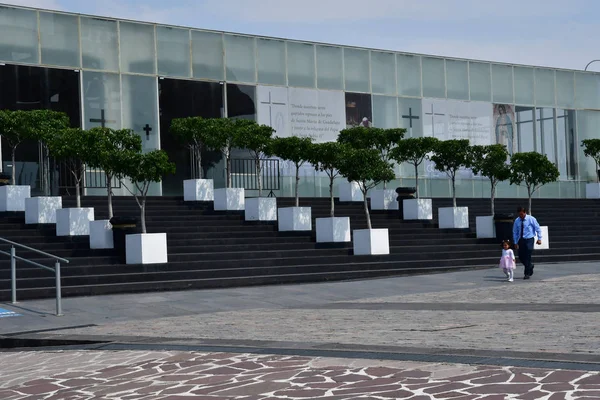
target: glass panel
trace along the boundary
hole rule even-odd
[[[423,136],[422,121],[421,122],[422,107],[422,103],[420,99],[408,98],[404,98],[400,97],[398,100],[399,120],[399,126],[408,130],[407,131],[405,137],[419,137]]]
[[[256,120],[255,91],[255,86],[227,84],[227,103],[228,117],[241,119]]]
[[[313,45],[293,42],[287,42],[287,56],[288,84],[289,86],[310,87],[315,87],[315,58]]]
[[[121,69],[124,72],[130,72],[151,74],[155,74],[155,54],[154,27],[151,25],[128,23],[129,22],[121,22],[119,27],[120,33]]]
[[[94,127],[103,126],[115,129],[121,129],[121,104],[119,75],[104,73],[83,71],[83,80],[84,125],[84,129],[89,129]]]
[[[580,144],[582,140],[589,139],[594,139],[598,137],[598,132],[600,132],[600,112],[588,110],[577,111],[577,134]],[[579,170],[579,179],[585,181],[596,181],[597,177],[596,167],[595,163],[591,158],[584,155],[582,146],[577,146],[579,150],[577,155]]]
[[[554,71],[547,69],[535,69],[536,85],[535,84],[536,91],[536,105],[550,106],[551,107],[555,105],[555,92]]]
[[[492,64],[492,81],[493,101],[500,103],[507,103],[511,104],[514,103],[513,86],[513,66],[497,65]]]
[[[558,106],[567,107],[575,107],[574,78],[574,73],[566,71],[556,71],[556,88],[557,102]]]
[[[557,109],[557,143],[558,165],[561,176],[561,179],[575,179],[576,173],[576,157],[577,147],[575,139],[575,112],[571,110],[567,110]]]
[[[445,81],[444,60],[442,59],[422,57],[423,68],[423,97],[433,97],[444,98],[446,97],[445,88]]]
[[[197,78],[204,78],[218,80],[224,80],[223,41],[222,34],[208,32],[192,31],[192,46],[193,68],[193,76]]]
[[[74,67],[80,67],[79,36],[78,18],[70,15],[40,12],[40,27],[41,49],[42,63],[54,65]]]
[[[491,101],[491,87],[490,64],[470,62],[469,64],[470,88],[471,100],[478,101]]]
[[[255,55],[254,38],[242,36],[225,35],[225,44],[226,76],[227,80],[231,81],[252,82],[256,82],[255,71]]]
[[[505,145],[510,155],[518,152],[518,140],[515,140],[515,136],[516,128],[515,123],[516,119],[514,106],[511,104],[494,104],[494,123],[495,143]]]
[[[180,29],[161,26],[156,26],[158,58],[158,75],[190,77],[190,42],[189,31],[185,29]]]
[[[397,72],[398,94],[406,96],[421,97],[421,59],[419,56],[403,55],[397,54]]]
[[[514,67],[514,81],[515,99],[515,103],[522,104],[534,104],[534,81],[533,70],[532,68],[518,67]]]
[[[345,92],[346,112],[346,126],[349,127],[364,126],[368,127],[372,125],[373,118],[372,117],[372,103],[371,94]]]
[[[340,47],[320,46],[316,46],[317,56],[317,86],[321,89],[343,89],[343,80],[342,73],[343,68],[342,55],[342,51]]]
[[[13,61],[23,63],[39,63],[37,15],[35,11],[29,10],[18,9],[0,6],[0,60],[7,61]]]
[[[268,84],[279,85],[286,86],[285,61],[285,42],[276,40],[264,39],[257,39],[258,55],[258,82]]]
[[[467,100],[469,99],[469,90],[467,61],[446,60],[446,70],[447,92],[447,97],[452,99]]]
[[[395,69],[395,59],[394,54],[372,51],[371,54],[371,73],[372,91],[373,93],[396,94]]]
[[[157,108],[157,79],[154,77],[123,75],[122,80],[123,106],[123,128],[132,129],[142,138],[143,149],[147,151],[160,148]]]
[[[579,108],[596,109],[600,109],[600,74],[590,73],[583,73],[577,72],[575,76],[576,88],[576,106]]]
[[[519,152],[528,152],[535,151],[534,131],[533,108],[531,107],[527,107],[515,106],[516,113],[517,125],[517,134],[519,142]]]
[[[117,22],[96,18],[89,18],[81,17],[81,44],[83,56],[83,67],[94,69],[116,71],[119,69],[118,56],[118,45]]]
[[[394,128],[398,127],[398,117],[397,98],[388,96],[379,96],[373,95],[373,126],[380,128]]]
[[[349,91],[368,92],[370,91],[370,84],[369,79],[370,75],[369,68],[369,52],[365,50],[361,50],[345,48],[344,51],[345,90]]]
[[[555,138],[554,125],[554,109],[550,108],[544,108],[540,109],[536,109],[537,121],[537,134],[536,136],[541,138],[541,146],[542,154],[545,154],[551,162],[556,163],[555,144],[554,136]]]

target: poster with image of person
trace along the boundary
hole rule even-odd
[[[347,128],[355,127],[359,126],[370,127],[372,126],[372,100],[370,94],[345,92],[346,125]]]
[[[493,113],[494,123],[495,143],[505,145],[510,155],[512,155],[518,151],[518,143],[516,135],[516,122],[514,109],[512,105],[502,104],[494,104],[494,109]]]

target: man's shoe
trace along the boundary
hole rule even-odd
[[[525,275],[523,279],[526,280],[530,279],[530,276],[529,275]]]

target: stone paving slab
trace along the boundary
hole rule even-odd
[[[66,351],[62,352],[28,352],[0,353],[0,397],[4,400],[38,399],[55,400],[96,399],[176,400],[189,399],[310,399],[324,398],[333,400],[370,399],[407,399],[416,400],[445,399],[476,400],[491,399],[518,400],[541,399],[547,400],[600,398],[600,374],[581,371],[572,371],[433,363],[421,363],[286,356],[218,353],[109,351]]]

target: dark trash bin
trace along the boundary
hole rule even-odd
[[[138,227],[138,219],[134,217],[119,217],[115,216],[109,220],[112,226],[114,250],[124,263],[126,262],[126,243],[125,236],[131,234],[136,234],[141,233],[141,228]]]
[[[515,218],[513,214],[494,214],[494,220],[496,235],[496,239],[498,239],[499,243],[505,240],[513,241],[513,235],[512,233],[514,221]]]
[[[0,174],[0,186],[6,186],[11,184],[12,176],[8,174]]]
[[[395,190],[398,195],[397,200],[399,203],[399,213],[400,219],[403,219],[403,200],[406,199],[411,199],[415,198],[416,190],[416,188],[412,187],[399,187]]]

